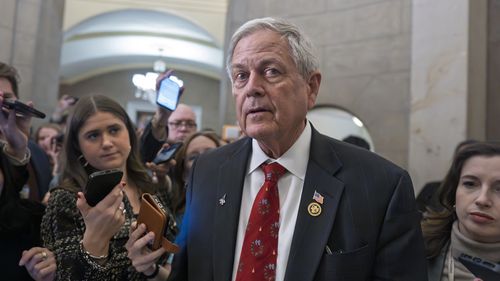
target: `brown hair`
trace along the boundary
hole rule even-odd
[[[0,78],[3,78],[9,81],[13,90],[13,94],[18,98],[19,98],[18,91],[19,75],[17,70],[13,67],[9,65],[2,62],[0,62]]]
[[[475,156],[484,156],[489,157],[496,156],[500,156],[500,143],[486,142],[475,142],[467,145],[457,151],[450,168],[447,174],[437,192],[440,208],[436,210],[428,208],[424,214],[424,218],[421,224],[424,237],[427,258],[438,256],[449,240],[453,223],[457,219],[455,211],[456,192],[463,167],[466,161]]]
[[[62,128],[58,124],[52,123],[46,123],[41,125],[40,125],[35,132],[34,136],[33,134],[33,139],[38,145],[38,141],[40,132],[43,128],[50,128],[55,130],[58,134],[62,133]]]
[[[221,144],[219,137],[214,133],[210,131],[199,131],[201,132],[196,132],[190,135],[184,140],[183,145],[175,157],[176,163],[173,170],[172,179],[172,190],[171,194],[172,210],[174,213],[174,215],[179,211],[183,210],[185,203],[185,199],[186,191],[185,186],[186,184],[185,179],[185,175],[188,171],[185,170],[185,163],[187,155],[187,149],[190,143],[196,138],[202,136],[206,137],[213,141],[218,148]]]
[[[78,133],[87,120],[93,115],[98,112],[107,112],[112,114],[123,121],[128,132],[131,148],[126,164],[126,172],[129,179],[135,183],[141,192],[154,192],[156,188],[149,177],[145,168],[140,160],[138,146],[138,142],[132,122],[123,108],[114,100],[105,96],[99,95],[94,95],[81,98],[75,105],[69,118],[62,150],[63,170],[63,181],[61,186],[66,189],[75,190],[75,185],[82,190],[87,182],[89,173],[96,170],[90,166],[84,167],[81,162],[80,156],[82,155],[78,139]]]

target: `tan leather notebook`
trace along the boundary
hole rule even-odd
[[[151,247],[154,251],[161,247],[165,248],[166,251],[172,253],[176,253],[179,251],[179,247],[164,237],[165,228],[168,226],[168,215],[166,214],[166,210],[158,199],[154,196],[148,193],[144,193],[141,198],[141,204],[139,213],[137,221],[137,225],[143,223],[147,226],[147,231],[151,231],[155,233],[155,238]]]

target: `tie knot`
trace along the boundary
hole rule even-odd
[[[262,164],[261,167],[265,175],[265,181],[277,182],[281,176],[285,174],[286,170],[285,168],[278,163],[276,162],[272,162],[274,163],[266,164]]]

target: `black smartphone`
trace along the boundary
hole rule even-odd
[[[157,96],[157,101],[156,99],[157,104],[172,111],[175,110],[179,101],[181,89],[183,82],[174,76],[169,76],[161,81]]]
[[[62,146],[62,145],[64,141],[64,133],[60,133],[58,134],[54,137],[54,141],[58,146]]]
[[[43,112],[39,111],[34,108],[27,105],[17,100],[13,101],[8,100],[4,100],[3,103],[3,107],[7,109],[16,111],[16,113],[26,116],[29,116],[42,119],[46,116]]]
[[[118,169],[109,169],[95,172],[90,175],[87,182],[85,189],[85,197],[87,201],[88,205],[93,206],[97,205],[103,198],[107,196],[116,185],[119,184],[123,176],[123,172]]]
[[[180,142],[179,143],[175,143],[166,148],[163,148],[158,154],[152,162],[157,165],[160,164],[167,162],[172,159],[173,159],[175,155],[179,150],[182,146],[183,144],[184,143]]]
[[[480,278],[484,281],[491,281],[500,280],[500,264],[482,259],[481,258],[468,255],[469,254],[462,253],[458,259],[475,277]]]

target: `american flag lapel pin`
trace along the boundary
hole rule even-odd
[[[319,204],[323,204],[324,202],[324,196],[323,196],[318,192],[316,190],[314,191],[313,200],[315,201],[319,203]]]
[[[313,197],[313,202],[311,202],[308,206],[308,212],[310,216],[316,217],[320,215],[322,211],[322,207],[321,206],[324,202],[324,198],[320,193],[315,190]]]

